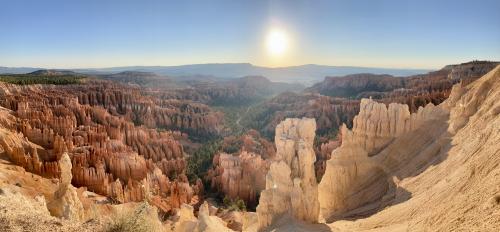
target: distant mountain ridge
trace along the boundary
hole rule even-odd
[[[266,67],[253,65],[249,63],[214,63],[210,64],[196,64],[173,66],[131,66],[103,68],[75,69],[64,69],[81,73],[92,74],[110,74],[128,71],[151,72],[160,75],[165,75],[174,77],[200,75],[224,78],[237,78],[247,76],[264,76],[272,81],[287,82],[298,82],[309,85],[322,80],[327,76],[340,76],[359,73],[386,74],[396,76],[406,76],[425,73],[431,70],[421,69],[406,69],[384,68],[359,67],[353,66],[332,66],[311,64],[285,67]],[[25,73],[39,70],[35,68],[14,68],[0,67],[0,73]]]
[[[67,70],[62,70],[46,69],[42,69],[40,70],[39,70],[28,73],[30,75],[50,76],[54,76],[71,75],[76,76],[81,75],[85,75],[83,74],[82,74]]]
[[[315,82],[320,81],[326,76],[336,76],[360,73],[387,74],[397,76],[405,76],[419,74],[428,72],[430,70],[418,69],[404,69],[378,68],[347,66],[331,66],[310,64],[306,65],[283,67],[266,67],[253,65],[249,63],[218,63],[214,64],[198,64],[174,66],[141,66],[119,67],[96,69],[91,71],[104,72],[116,72],[128,70],[151,72],[164,75],[176,76],[206,75],[225,78],[236,78],[246,76],[264,76],[272,81],[289,82],[299,82],[307,84],[311,84]]]
[[[345,97],[349,98],[354,97],[358,98],[363,96],[356,96],[362,93],[374,95],[378,95],[375,93],[390,92],[397,89],[422,89],[437,88],[436,91],[444,85],[450,86],[460,81],[468,83],[484,75],[496,67],[500,62],[490,61],[475,61],[452,65],[448,65],[439,70],[423,74],[401,77],[389,75],[379,75],[368,73],[364,73],[341,76],[337,76],[325,77],[323,81],[317,83],[306,89],[306,92],[317,93],[324,95],[335,97]]]

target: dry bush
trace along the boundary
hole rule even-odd
[[[157,232],[161,231],[162,225],[158,218],[158,214],[156,208],[151,206],[146,202],[142,202],[136,209],[132,211],[118,213],[112,217],[110,221],[107,224],[104,229],[105,232]]]

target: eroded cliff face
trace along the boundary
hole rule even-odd
[[[432,111],[444,111],[447,115],[443,118],[438,117],[424,122],[414,130],[397,137],[378,153],[372,156],[371,160],[377,162],[392,179],[395,186],[379,202],[391,202],[385,207],[381,207],[376,214],[354,221],[337,221],[330,226],[335,229],[351,231],[378,230],[384,231],[395,230],[418,230],[457,231],[464,230],[497,231],[500,227],[498,205],[500,178],[500,170],[498,166],[500,162],[498,145],[500,121],[500,103],[498,99],[500,95],[500,67],[496,67],[492,71],[467,86],[466,83],[455,85],[448,99]],[[333,205],[327,205],[326,213],[335,213]],[[337,166],[328,166],[327,170],[340,167],[337,162]],[[320,197],[320,202],[327,202],[327,198]],[[335,195],[330,195],[329,199],[335,199]],[[332,160],[336,157],[333,153]],[[323,196],[327,197],[326,191]]]
[[[450,73],[448,75],[448,79],[453,80],[461,80],[469,83],[481,77],[487,73],[492,70],[498,65],[500,64],[499,62],[475,61],[471,61],[473,62],[466,63],[459,65],[449,65],[444,68],[450,70]]]
[[[325,173],[319,185],[319,194],[322,216],[328,220],[365,214],[383,205],[382,198],[395,189],[392,179],[393,166],[402,161],[404,157],[390,157],[395,160],[380,160],[378,154],[385,149],[398,138],[409,135],[414,131],[422,127],[422,125],[436,121],[444,121],[448,113],[445,109],[430,104],[424,108],[420,108],[417,113],[411,114],[407,105],[392,103],[387,107],[384,103],[378,103],[370,99],[361,99],[360,112],[354,119],[352,131],[346,128],[345,124],[342,128],[342,145],[333,151],[331,158],[327,163]],[[435,133],[428,135],[431,139],[447,130],[440,124],[435,123]],[[422,136],[414,140],[427,140]]]
[[[71,159],[73,176],[71,183],[77,187],[85,187],[99,194],[108,196],[118,202],[141,201],[151,192],[153,203],[166,212],[197,199],[202,189],[201,181],[190,187],[185,175],[186,161],[180,140],[186,140],[186,135],[181,132],[151,129],[145,126],[137,126],[133,121],[138,119],[154,122],[150,126],[158,124],[168,126],[157,120],[149,120],[147,114],[137,114],[143,109],[157,109],[158,114],[151,113],[167,121],[167,111],[176,111],[187,112],[204,117],[205,113],[190,109],[174,108],[169,105],[156,105],[153,100],[134,95],[136,91],[123,87],[120,92],[117,85],[89,83],[75,86],[57,86],[43,85],[21,86],[6,84],[0,85],[1,105],[13,111],[2,110],[3,117],[0,142],[3,150],[11,161],[29,171],[47,177],[61,178],[61,170],[58,161],[66,151]],[[175,116],[173,122],[181,127],[187,126],[196,130],[202,128],[197,126],[205,122],[196,116],[188,118]],[[146,102],[150,107],[141,107],[141,101]],[[191,124],[192,120],[196,121],[197,125]],[[187,124],[178,123],[184,120]]]
[[[263,229],[271,225],[284,216],[291,216],[295,219],[312,223],[317,222],[319,213],[319,204],[317,196],[318,191],[314,167],[315,157],[313,146],[316,127],[315,119],[287,119],[278,125],[276,129],[275,142],[277,150],[276,158],[271,164],[270,169],[266,176],[266,189],[262,191],[257,209],[259,228]]]

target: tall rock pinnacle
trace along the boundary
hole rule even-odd
[[[315,156],[313,148],[316,126],[315,120],[306,118],[300,119],[287,119],[279,124],[276,129],[275,142],[277,150],[276,156],[276,160],[271,164],[270,169],[266,176],[266,189],[262,191],[257,211],[259,223],[259,227],[263,229],[273,224],[280,218],[284,216],[290,216],[296,219],[312,223],[317,222],[319,213],[318,190],[314,168]]]

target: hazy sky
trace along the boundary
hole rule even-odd
[[[101,67],[139,65],[173,65],[197,63],[249,62],[253,64],[267,66],[283,66],[316,63],[314,64],[391,67],[437,68],[446,64],[468,61],[474,59],[500,60],[500,0],[494,0],[417,0],[413,1],[395,0],[295,1],[291,0],[277,1],[240,1],[236,0],[220,1],[150,1],[62,0],[58,1],[46,0],[0,0],[0,66],[31,66],[51,68]],[[288,34],[289,46],[285,53],[280,56],[270,56],[265,47],[266,33],[276,27]]]

